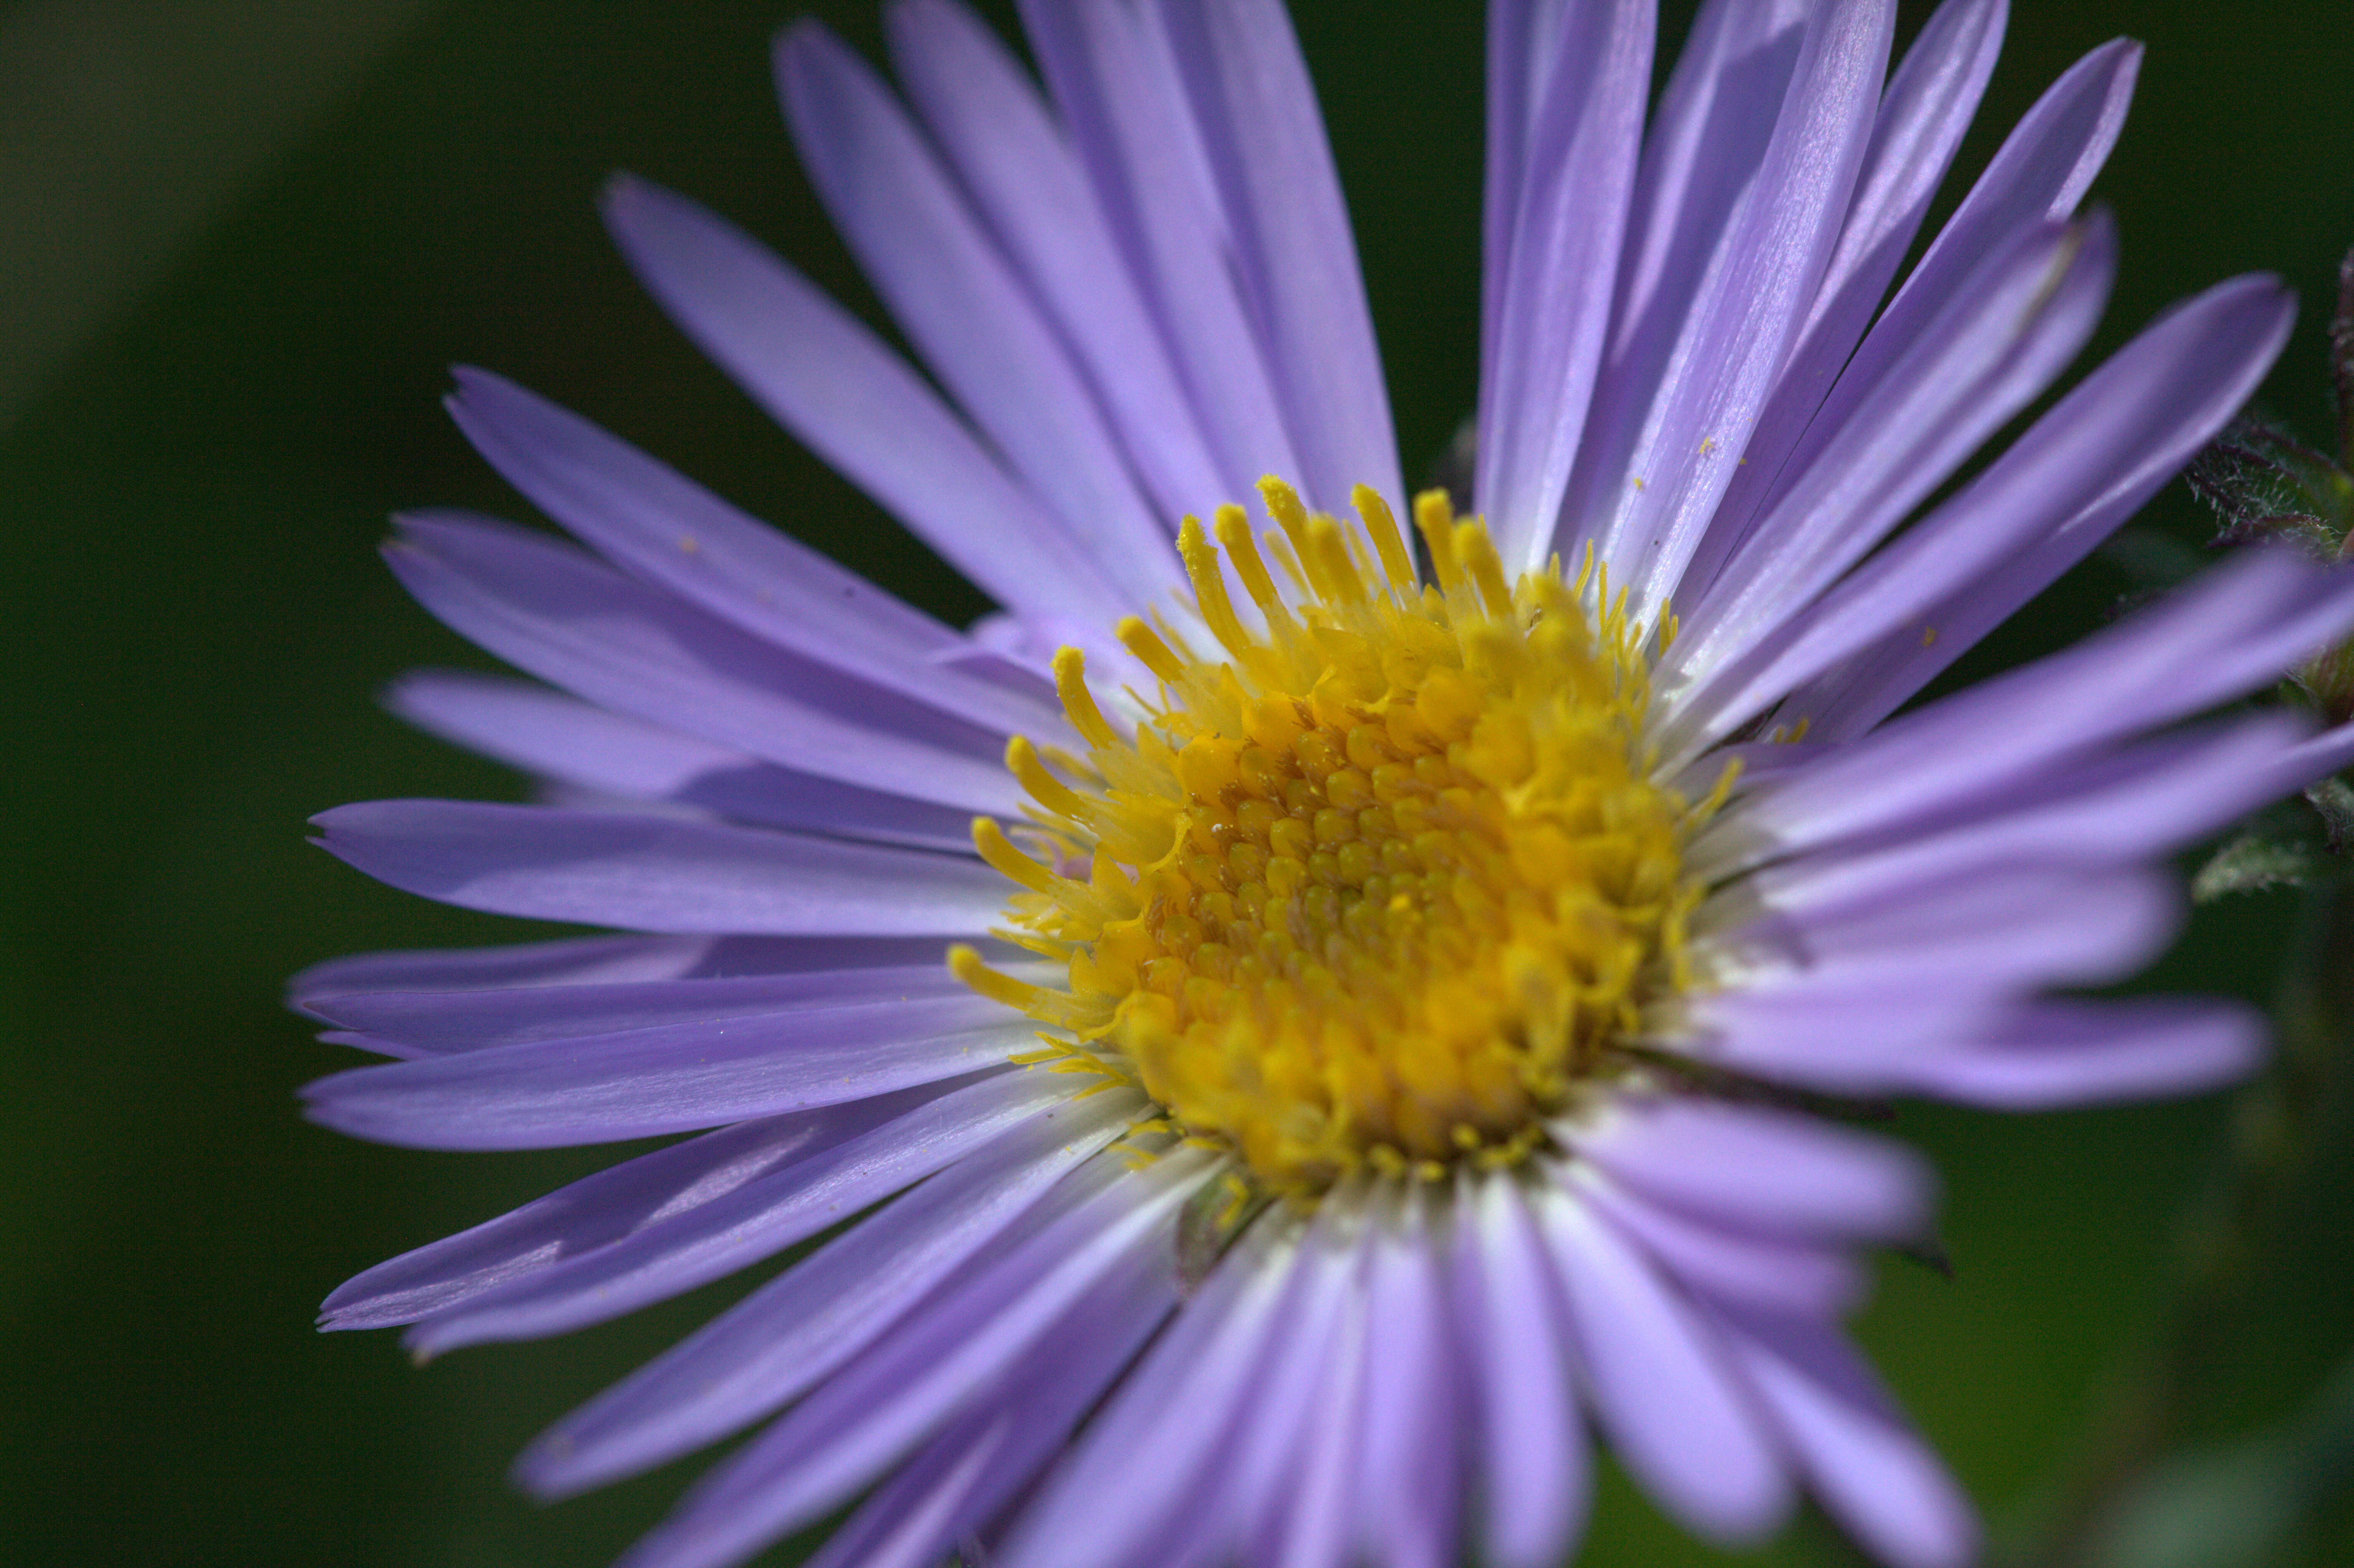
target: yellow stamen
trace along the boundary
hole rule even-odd
[[[1155,630],[1139,617],[1131,616],[1121,619],[1115,628],[1115,634],[1123,645],[1163,682],[1174,684],[1184,680],[1184,667]]]
[[[1394,587],[1410,591],[1415,586],[1414,568],[1395,520],[1386,502],[1369,486],[1360,484],[1352,490],[1352,502],[1373,541],[1386,577]]]
[[[1083,820],[1090,814],[1087,803],[1048,772],[1034,744],[1025,737],[1017,736],[1009,740],[1005,753],[1005,765],[1028,793],[1051,813],[1073,820]]]
[[[1119,740],[1103,716],[1084,682],[1085,659],[1080,650],[1066,646],[1057,651],[1053,659],[1052,666],[1057,697],[1073,725],[1090,746],[1100,749],[1117,746]]]
[[[992,820],[980,816],[973,821],[972,834],[977,852],[991,868],[1031,891],[1051,898],[1057,895],[1061,879],[1020,852]]]
[[[1414,504],[1415,520],[1433,565],[1434,575],[1442,592],[1451,599],[1463,591],[1464,578],[1456,553],[1452,507],[1445,490],[1435,489],[1416,494]]]
[[[1242,507],[1229,504],[1218,507],[1214,517],[1216,538],[1241,577],[1249,595],[1262,612],[1270,615],[1288,614],[1254,543],[1246,514]]]

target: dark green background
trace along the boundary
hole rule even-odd
[[[356,948],[508,940],[525,930],[385,892],[303,844],[303,818],[338,801],[398,794],[515,798],[513,778],[409,733],[375,707],[377,688],[415,662],[483,662],[404,599],[373,553],[391,508],[445,503],[525,515],[440,414],[447,364],[471,360],[521,377],[944,615],[970,617],[983,602],[763,419],[665,326],[603,244],[591,197],[609,171],[628,167],[709,200],[872,312],[797,174],[775,116],[764,54],[779,3],[101,3],[0,5],[0,69],[40,76],[52,95],[0,93],[0,157],[50,156],[65,185],[1,192],[0,339],[55,341],[0,387],[0,1560],[28,1564],[561,1564],[601,1563],[657,1516],[698,1461],[549,1510],[507,1492],[502,1467],[533,1431],[733,1297],[729,1286],[566,1341],[472,1351],[419,1372],[387,1335],[315,1336],[312,1306],[350,1272],[538,1192],[605,1156],[468,1157],[376,1150],[302,1124],[291,1090],[345,1061],[277,1006],[288,970]],[[2093,1404],[2150,1301],[2174,1212],[2202,1179],[2225,1114],[2212,1100],[2030,1119],[1908,1111],[1903,1123],[1944,1165],[1954,1280],[1893,1263],[1859,1330],[1930,1436],[1998,1521],[2024,1507]],[[2125,262],[2100,353],[2171,299],[2238,270],[2281,270],[2306,302],[2271,403],[2319,433],[2319,324],[2337,256],[2354,238],[2354,32],[2344,0],[2256,5],[2024,1],[1961,169],[1975,171],[2013,118],[2076,54],[2120,31],[2151,43],[2132,126],[2096,192],[2120,217]],[[1475,375],[1479,44],[1471,5],[1322,3],[1296,7],[1356,220],[1409,471],[1418,471],[1469,404]],[[2224,1435],[2284,1414],[2348,1341],[2354,1246],[2343,1155],[2295,1198],[2252,1325],[2206,1397],[2200,1430]],[[2264,996],[2288,925],[2289,900],[2267,895],[2202,914],[2161,980]],[[1615,1479],[1605,1485],[1587,1563],[1709,1562]],[[2122,584],[2097,565],[2077,575],[2001,645],[2010,655],[2075,634]],[[1826,1531],[1803,1524],[1759,1561],[1844,1562]],[[2178,487],[2150,514],[2187,538],[2201,524]],[[867,5],[822,6],[863,48],[877,46]]]

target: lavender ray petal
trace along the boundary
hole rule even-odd
[[[840,1103],[959,1076],[1000,1065],[1034,1044],[1030,1030],[1001,1005],[973,995],[801,1009],[769,1017],[663,1026],[571,1039],[542,1040],[355,1069],[313,1081],[303,1089],[312,1118],[355,1136],[409,1147],[482,1150],[561,1147],[680,1132]]]
[[[1698,674],[1732,660],[1776,630],[1857,562],[1979,446],[2050,385],[2087,341],[2105,303],[2116,260],[2114,228],[2102,214],[2088,222],[2031,231],[1956,291],[1950,309],[1924,329],[1889,378],[1883,395],[1850,418],[1754,526],[1727,562],[1716,590],[1690,608],[1669,662],[1681,673]]]
[[[1497,296],[1484,306],[1496,322],[1482,360],[1476,500],[1490,521],[1508,573],[1537,568],[1550,545],[1602,363],[1638,158],[1654,38],[1653,7],[1638,0],[1583,0],[1577,5],[1546,6],[1543,16],[1513,16],[1519,7],[1498,6],[1491,15],[1491,32],[1519,24],[1543,37],[1546,53],[1532,62],[1491,60],[1490,78],[1532,74],[1531,112],[1522,165],[1507,186],[1491,158],[1490,202],[1504,204],[1508,219],[1490,218],[1490,246],[1509,244],[1509,254],[1489,256],[1484,286]]]
[[[1968,1501],[1926,1446],[1910,1430],[1872,1372],[1841,1335],[1816,1320],[1720,1308],[1725,1341],[1749,1386],[1770,1414],[1809,1488],[1875,1559],[1895,1568],[1960,1568],[1978,1560],[1980,1532]]]
[[[392,991],[438,992],[672,980],[692,972],[716,943],[711,938],[598,937],[483,948],[395,950],[352,955],[326,960],[297,973],[288,982],[287,1005],[315,1017],[326,1016],[316,1010],[335,999],[359,993]]]
[[[1555,1123],[1556,1135],[1571,1150],[1635,1192],[1699,1220],[1761,1235],[1830,1240],[1907,1238],[1923,1233],[1934,1198],[1934,1178],[1920,1159],[1900,1144],[1792,1113],[1757,1107],[1668,1097],[1643,1098],[1623,1096],[1590,1120]]]
[[[1528,161],[1527,147],[1535,113],[1560,54],[1559,31],[1574,0],[1490,0],[1485,39],[1485,124],[1483,167],[1479,364],[1481,378],[1480,408],[1496,405],[1487,387],[1500,356],[1500,314]]]
[[[1288,1320],[1278,1309],[1292,1298],[1300,1255],[1296,1237],[1264,1221],[1242,1235],[1135,1371],[1130,1372],[1012,1525],[1000,1554],[1007,1568],[1100,1568],[1165,1561],[1178,1554],[1180,1540],[1201,1528],[1200,1518],[1183,1507],[1212,1473],[1237,1423],[1251,1418],[1265,1379],[1273,1374],[1271,1350]]]
[[[2344,636],[2354,621],[2354,574],[2319,569],[2282,552],[2253,549],[2235,557],[2173,596],[2063,651],[1925,706],[1841,748],[1744,809],[1749,827],[1770,836],[1861,837],[2032,782],[2041,770],[2070,757],[2096,753],[2123,736],[2171,723],[2243,694]]]
[[[604,707],[659,725],[688,725],[698,736],[801,771],[968,810],[1009,811],[1016,800],[997,755],[1003,738],[984,726],[920,706],[854,677],[756,640],[550,539],[451,515],[408,515],[386,557],[408,590],[443,623],[517,667]]]
[[[929,1086],[875,1099],[727,1127],[611,1166],[503,1215],[377,1265],[339,1287],[322,1306],[323,1329],[359,1329],[407,1324],[446,1311],[517,1279],[539,1277],[652,1227],[663,1227],[781,1170],[800,1167],[934,1097],[938,1091]]]
[[[778,36],[775,61],[779,90],[801,161],[841,235],[930,370],[1075,541],[1133,605],[1149,605],[1182,581],[1170,532],[1140,493],[1087,380],[925,141],[871,69],[819,22],[804,17]]]
[[[1163,0],[1158,13],[1199,128],[1230,237],[1233,267],[1250,318],[1256,323],[1300,467],[1295,482],[1315,504],[1345,518],[1351,488],[1362,482],[1404,503],[1389,404],[1350,224],[1311,81],[1280,0]]]
[[[638,813],[596,813],[464,801],[391,800],[341,806],[313,819],[322,846],[365,873],[408,892],[487,912],[672,933],[957,935],[985,930],[1003,908],[1003,881],[976,859]]]
[[[1637,196],[1638,235],[1619,294],[1622,331],[1595,397],[1605,416],[1572,481],[1557,544],[1575,545],[1586,529],[1647,620],[1673,587],[1713,511],[1822,280],[1872,129],[1893,27],[1893,7],[1879,0],[1828,0],[1791,28],[1777,26],[1779,6],[1733,5],[1722,8],[1737,19],[1694,28],[1712,47],[1682,61],[1663,104]]]
[[[1247,315],[1229,260],[1231,240],[1206,151],[1159,27],[1132,7],[1069,0],[1021,0],[1019,9],[1038,63],[1130,273],[1143,293],[1222,474],[1247,484],[1262,474],[1302,474],[1265,349]]]
[[[1172,1294],[1150,1266],[1131,1254],[1087,1287],[1068,1310],[1040,1330],[1049,1342],[1014,1360],[1013,1372],[1030,1374],[1025,1385],[1002,1374],[970,1392],[971,1411],[932,1442],[953,1438],[958,1425],[1009,1427],[1008,1436],[1035,1453],[1068,1432],[1037,1431],[1038,1418],[1058,1405],[1076,1414],[1117,1365],[1118,1352],[1142,1339],[1167,1312]],[[670,1519],[624,1555],[617,1568],[726,1568],[805,1521],[806,1515],[793,1506],[790,1469],[781,1470],[774,1451],[801,1414],[793,1411],[699,1483]],[[938,1560],[914,1554],[917,1541],[905,1541],[902,1547],[916,1568]],[[1020,1457],[997,1452],[998,1489],[1005,1488],[1004,1461]],[[893,1490],[903,1474],[885,1479],[876,1499]],[[981,1472],[967,1482],[968,1490],[988,1483]],[[1061,1360],[1051,1352],[1064,1340],[1070,1341]],[[829,1391],[822,1389],[810,1403],[823,1403]],[[1027,1415],[1030,1431],[1013,1426]],[[915,1457],[920,1472],[926,1454]]]
[[[1251,475],[1220,473],[1168,353],[1067,138],[1013,56],[987,26],[957,0],[898,0],[885,15],[894,66],[935,145],[1029,285],[1037,307],[1053,319],[1086,373],[1163,521],[1246,494]]]
[[[1670,1512],[1699,1535],[1725,1545],[1755,1541],[1787,1513],[1791,1501],[1789,1479],[1755,1407],[1734,1379],[1721,1338],[1608,1224],[1556,1188],[1539,1186],[1532,1193],[1537,1217],[1564,1294],[1598,1420],[1628,1471]]]
[[[1288,1498],[1281,1499],[1275,1531],[1264,1538],[1272,1549],[1264,1559],[1302,1568],[1345,1568],[1355,1542],[1354,1483],[1360,1465],[1369,1377],[1368,1356],[1375,1352],[1375,1326],[1370,1321],[1367,1284],[1372,1242],[1360,1240],[1352,1288],[1345,1292],[1336,1319],[1328,1325],[1320,1378],[1309,1403],[1317,1416],[1301,1426],[1293,1460],[1296,1477]]]
[[[993,1245],[1016,1245],[1100,1185],[1091,1180],[1066,1185],[1063,1181],[1120,1131],[1138,1108],[1134,1097],[1108,1093],[1034,1120],[916,1188],[824,1245],[535,1439],[515,1464],[516,1479],[543,1499],[571,1495],[673,1458],[757,1421],[823,1382],[900,1320],[939,1285]]]
[[[967,1414],[875,1488],[806,1562],[813,1568],[927,1568],[953,1559],[967,1528],[959,1522],[976,1511],[974,1498],[985,1495],[986,1479],[1023,1433],[1013,1414],[984,1411]],[[722,1528],[723,1562],[733,1561],[757,1547],[742,1547]],[[684,1548],[689,1559],[706,1547],[700,1540],[688,1537]],[[1046,1363],[1038,1372],[1052,1381],[1062,1369]]]
[[[1693,603],[1712,588],[1728,551],[1742,538],[1866,328],[1913,239],[1977,110],[1999,50],[2007,23],[2007,0],[1946,0],[1922,27],[1884,91],[1843,228],[1801,334],[1743,455],[1744,460],[1677,588],[1679,596]]]
[[[2295,303],[2274,279],[2250,276],[2223,282],[2171,311],[2088,377],[1956,497],[1916,525],[1808,611],[1797,646],[1724,708],[1726,723],[1807,680],[1783,710],[1828,740],[1854,736],[1875,725],[2095,546],[2214,435],[2252,393],[2287,337]]]
[[[762,247],[693,202],[626,176],[609,185],[602,207],[607,225],[641,280],[681,329],[774,418],[905,524],[998,603],[1027,618],[1110,623],[1133,608],[1084,552],[928,386],[872,333]]]
[[[1050,705],[1020,701],[998,685],[964,677],[940,662],[964,642],[958,634],[806,546],[744,513],[588,421],[493,373],[461,366],[447,407],[469,440],[517,489],[583,542],[626,570],[763,641],[912,700],[1003,732],[1055,721]]]
[[[1892,1085],[1911,1054],[1951,1048],[2012,1004],[2025,989],[1989,985],[1964,978],[1932,986],[1916,973],[1826,980],[1739,997],[1717,997],[1691,1009],[1673,1029],[1661,1031],[1663,1048],[1714,1067],[1750,1072],[1781,1082],[1813,1086],[1833,1093],[1880,1094],[1897,1092]]]
[[[2300,715],[2266,713],[2193,726],[2103,756],[2053,766],[2032,785],[1999,799],[1958,804],[1941,819],[1920,821],[1861,841],[1842,841],[1832,823],[1806,842],[1739,845],[1737,833],[1695,844],[1690,862],[1719,879],[1750,868],[1758,855],[1789,856],[1750,878],[1749,892],[1766,901],[1827,877],[1869,874],[1919,881],[1947,879],[1975,868],[2007,863],[2094,865],[2138,862],[2202,838],[2314,777]]]
[[[1312,1462],[1320,1413],[1317,1402],[1328,1380],[1345,1318],[1356,1308],[1365,1263],[1359,1236],[1329,1199],[1303,1237],[1295,1288],[1284,1307],[1288,1330],[1271,1345],[1263,1381],[1241,1414],[1219,1474],[1204,1493],[1207,1517],[1202,1521],[1214,1551],[1247,1561],[1274,1559],[1283,1524]]]
[[[2196,1094],[2238,1080],[2261,1063],[2267,1049],[2267,1032],[2261,1018],[2235,1003],[2165,999],[2092,1003],[2046,1001],[2013,1008],[1971,1034],[1960,1047],[1924,1054],[1901,1065],[1908,1091],[2005,1110],[2028,1110]]]
[[[1369,1351],[1362,1451],[1354,1512],[1361,1524],[1357,1546],[1366,1560],[1396,1568],[1450,1568],[1458,1542],[1462,1462],[1458,1450],[1459,1330],[1447,1308],[1444,1242],[1430,1212],[1432,1202],[1425,1192],[1409,1188],[1399,1204],[1400,1213],[1375,1237],[1365,1284],[1367,1319],[1377,1327]]]
[[[1850,885],[1829,874],[1779,907],[1712,935],[1694,956],[1719,978],[1717,987],[1686,1002],[1691,1018],[1725,1026],[1756,1001],[1797,996],[1850,993],[1860,987],[1911,983],[1925,1009],[1955,996],[1999,997],[2046,986],[2120,980],[2152,958],[2179,928],[2182,899],[2173,880],[2141,866],[2085,869],[1995,864],[1942,877],[1903,875],[1908,867],[1856,863]],[[1818,1043],[1826,1051],[1868,1039],[1866,1032],[1840,1030]]]
[[[2033,227],[2068,219],[2113,146],[2129,103],[2140,58],[2139,47],[2121,38],[2089,53],[2052,86],[2016,126],[1848,362],[1797,439],[1777,450],[1759,452],[1738,511],[1727,513],[1725,535],[1714,548],[1711,577],[1719,573],[1740,535],[1734,531],[1771,507],[1859,409],[1871,406],[1920,333],[1946,309],[1953,291],[1991,258]]]
[[[913,1462],[879,1489],[810,1562],[812,1568],[927,1568],[960,1540],[994,1517],[1067,1445],[1075,1430],[1162,1317],[1151,1308],[1167,1300],[1158,1282],[1116,1279],[1023,1358],[1002,1381],[1002,1405],[988,1402],[963,1416]]]
[[[1501,1171],[1458,1184],[1455,1270],[1459,1315],[1466,1330],[1460,1348],[1471,1369],[1478,1415],[1478,1474],[1486,1504],[1479,1532],[1483,1558],[1504,1568],[1546,1568],[1564,1560],[1581,1531],[1589,1508],[1590,1463],[1575,1402],[1569,1331],[1552,1281],[1553,1269],[1515,1176]]]
[[[1865,1293],[1862,1274],[1842,1249],[1789,1234],[1766,1235],[1708,1224],[1651,1200],[1605,1174],[1599,1165],[1574,1160],[1549,1172],[1576,1201],[1610,1220],[1661,1267],[1695,1292],[1776,1310],[1832,1317],[1859,1304]]]
[[[419,671],[400,678],[386,695],[387,705],[398,715],[440,737],[562,784],[612,798],[667,800],[748,823],[948,852],[962,852],[970,846],[970,815],[938,804],[875,791],[781,767],[523,682],[456,671]]]
[[[959,995],[966,990],[937,958],[918,964],[663,980],[629,980],[457,991],[350,991],[319,999],[311,1009],[314,1016],[340,1027],[398,1041],[425,1054],[441,1054],[537,1040],[579,1037],[671,1024],[715,1022],[853,1003]]]
[[[1068,1088],[1039,1074],[1000,1074],[942,1095],[839,1144],[761,1173],[722,1195],[704,1198],[690,1213],[668,1210],[627,1234],[441,1309],[409,1332],[405,1342],[419,1354],[438,1354],[461,1345],[544,1338],[610,1319],[769,1258],[913,1184],[1069,1098]]]
[[[1205,1169],[1208,1156],[1190,1150],[1171,1155],[1140,1174],[1116,1181],[969,1278],[921,1303],[697,1486],[677,1514],[623,1560],[641,1568],[705,1568],[727,1561],[837,1507],[989,1391],[1013,1363],[1093,1297],[1109,1290],[1129,1312],[1154,1321],[1175,1301],[1174,1283],[1161,1252],[1174,1212]]]

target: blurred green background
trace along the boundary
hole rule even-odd
[[[602,1563],[655,1519],[700,1460],[548,1510],[507,1491],[503,1467],[533,1431],[731,1298],[729,1285],[574,1339],[409,1366],[389,1335],[314,1335],[313,1304],[357,1268],[518,1202],[610,1156],[434,1156],[352,1144],[300,1121],[291,1090],[347,1060],[278,1007],[288,971],[351,948],[510,940],[530,932],[387,893],[303,844],[308,813],[369,796],[519,797],[513,777],[411,734],[376,708],[375,693],[416,662],[484,663],[403,599],[373,553],[390,509],[447,503],[525,516],[437,408],[449,363],[488,365],[559,398],[939,613],[968,619],[984,603],[765,420],[663,323],[606,247],[591,207],[600,179],[626,166],[728,212],[862,310],[874,307],[815,208],[778,127],[764,51],[791,1],[39,0],[0,6],[0,1560],[23,1564],[568,1564]],[[1900,1122],[1945,1168],[1952,1280],[1893,1261],[1860,1330],[1925,1428],[1998,1522],[2031,1506],[2147,1320],[2178,1211],[2211,1170],[2227,1103],[2188,1104],[2021,1119],[1906,1110]],[[2123,31],[2150,43],[2132,126],[2095,192],[2121,218],[2125,264],[2099,353],[2172,299],[2240,270],[2285,272],[2306,309],[2267,401],[2317,437],[2324,429],[2320,334],[2338,256],[2354,238],[2354,32],[2344,0],[2242,5],[2025,0],[1946,206],[2036,92],[2081,51]],[[1475,372],[1479,40],[1474,5],[1306,0],[1295,7],[1354,214],[1410,473],[1420,471],[1471,403]],[[2340,1126],[2337,1152],[2287,1197],[2247,1323],[2200,1393],[2194,1435],[2221,1440],[2286,1416],[2354,1339],[2354,1169]],[[2203,910],[2156,982],[2267,997],[2295,899],[2266,894]],[[1656,1564],[1715,1561],[1607,1480],[1585,1562]],[[2125,580],[2097,562],[2058,588],[1988,660],[2049,646],[2092,625]],[[2282,1560],[2354,1563],[2354,1525],[2342,1506]],[[1848,1562],[1827,1529],[1803,1522],[1756,1562]],[[2203,523],[2178,485],[2147,521],[2189,540]],[[877,23],[863,1],[816,7],[872,52]]]

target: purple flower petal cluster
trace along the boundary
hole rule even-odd
[[[2274,712],[2207,716],[2354,630],[2354,578],[2260,551],[2060,654],[1901,713],[1955,658],[2084,556],[2223,426],[2281,347],[2292,306],[2270,278],[2225,281],[2158,319],[1949,494],[1965,461],[2056,382],[2094,328],[2115,262],[2108,218],[2077,210],[2123,122],[2138,52],[2121,41],[2085,57],[2032,107],[1907,274],[1897,276],[1994,66],[2002,0],[1946,0],[1891,69],[1893,0],[1710,0],[1654,107],[1649,0],[1493,0],[1476,497],[1508,575],[1590,548],[1635,615],[1678,623],[1652,673],[1656,775],[1702,792],[1737,758],[1739,785],[1689,845],[1692,985],[1644,1014],[1646,1059],[1553,1114],[1526,1159],[1339,1184],[1317,1202],[1217,1211],[1232,1157],[1197,1139],[1144,1157],[1135,1137],[1163,1113],[1135,1084],[1036,1069],[1034,1022],[950,975],[945,943],[979,942],[1008,975],[1045,969],[999,941],[1010,885],[972,853],[971,817],[1020,818],[1008,736],[1069,737],[1048,662],[1075,645],[1104,692],[1153,682],[1112,628],[1132,612],[1191,613],[1176,524],[1284,475],[1315,509],[1346,514],[1353,485],[1405,500],[1357,258],[1307,72],[1278,0],[1023,0],[1038,80],[956,0],[893,0],[886,16],[897,90],[814,24],[780,37],[776,74],[801,160],[921,369],[757,244],[684,197],[625,178],[607,193],[607,222],[654,296],[754,398],[1002,607],[968,633],[935,622],[578,418],[488,373],[464,372],[451,409],[484,457],[578,544],[447,512],[403,517],[389,561],[426,609],[535,681],[420,673],[394,689],[398,713],[545,780],[546,804],[376,801],[320,817],[321,842],[368,874],[433,899],[622,933],[488,951],[373,954],[307,971],[292,995],[339,1040],[394,1059],[312,1085],[312,1115],[355,1136],[423,1148],[519,1149],[692,1134],[357,1277],[326,1302],[328,1328],[405,1325],[419,1351],[552,1334],[610,1319],[816,1239],[791,1267],[543,1436],[519,1465],[535,1494],[567,1495],[758,1428],[627,1560],[638,1568],[716,1568],[854,1503],[818,1563],[925,1564],[968,1547],[1009,1568],[1559,1562],[1581,1531],[1595,1433],[1667,1511],[1713,1541],[1755,1541],[1808,1492],[1882,1561],[1933,1568],[1975,1555],[1972,1512],[1838,1327],[1862,1287],[1856,1249],[1924,1235],[1932,1181],[1903,1149],[1792,1109],[1776,1089],[2028,1108],[2205,1089],[2245,1071],[2263,1046],[2255,1018],[2214,1002],[2055,998],[2130,975],[2170,939],[2180,906],[2164,855],[2354,758],[2354,736]]]

